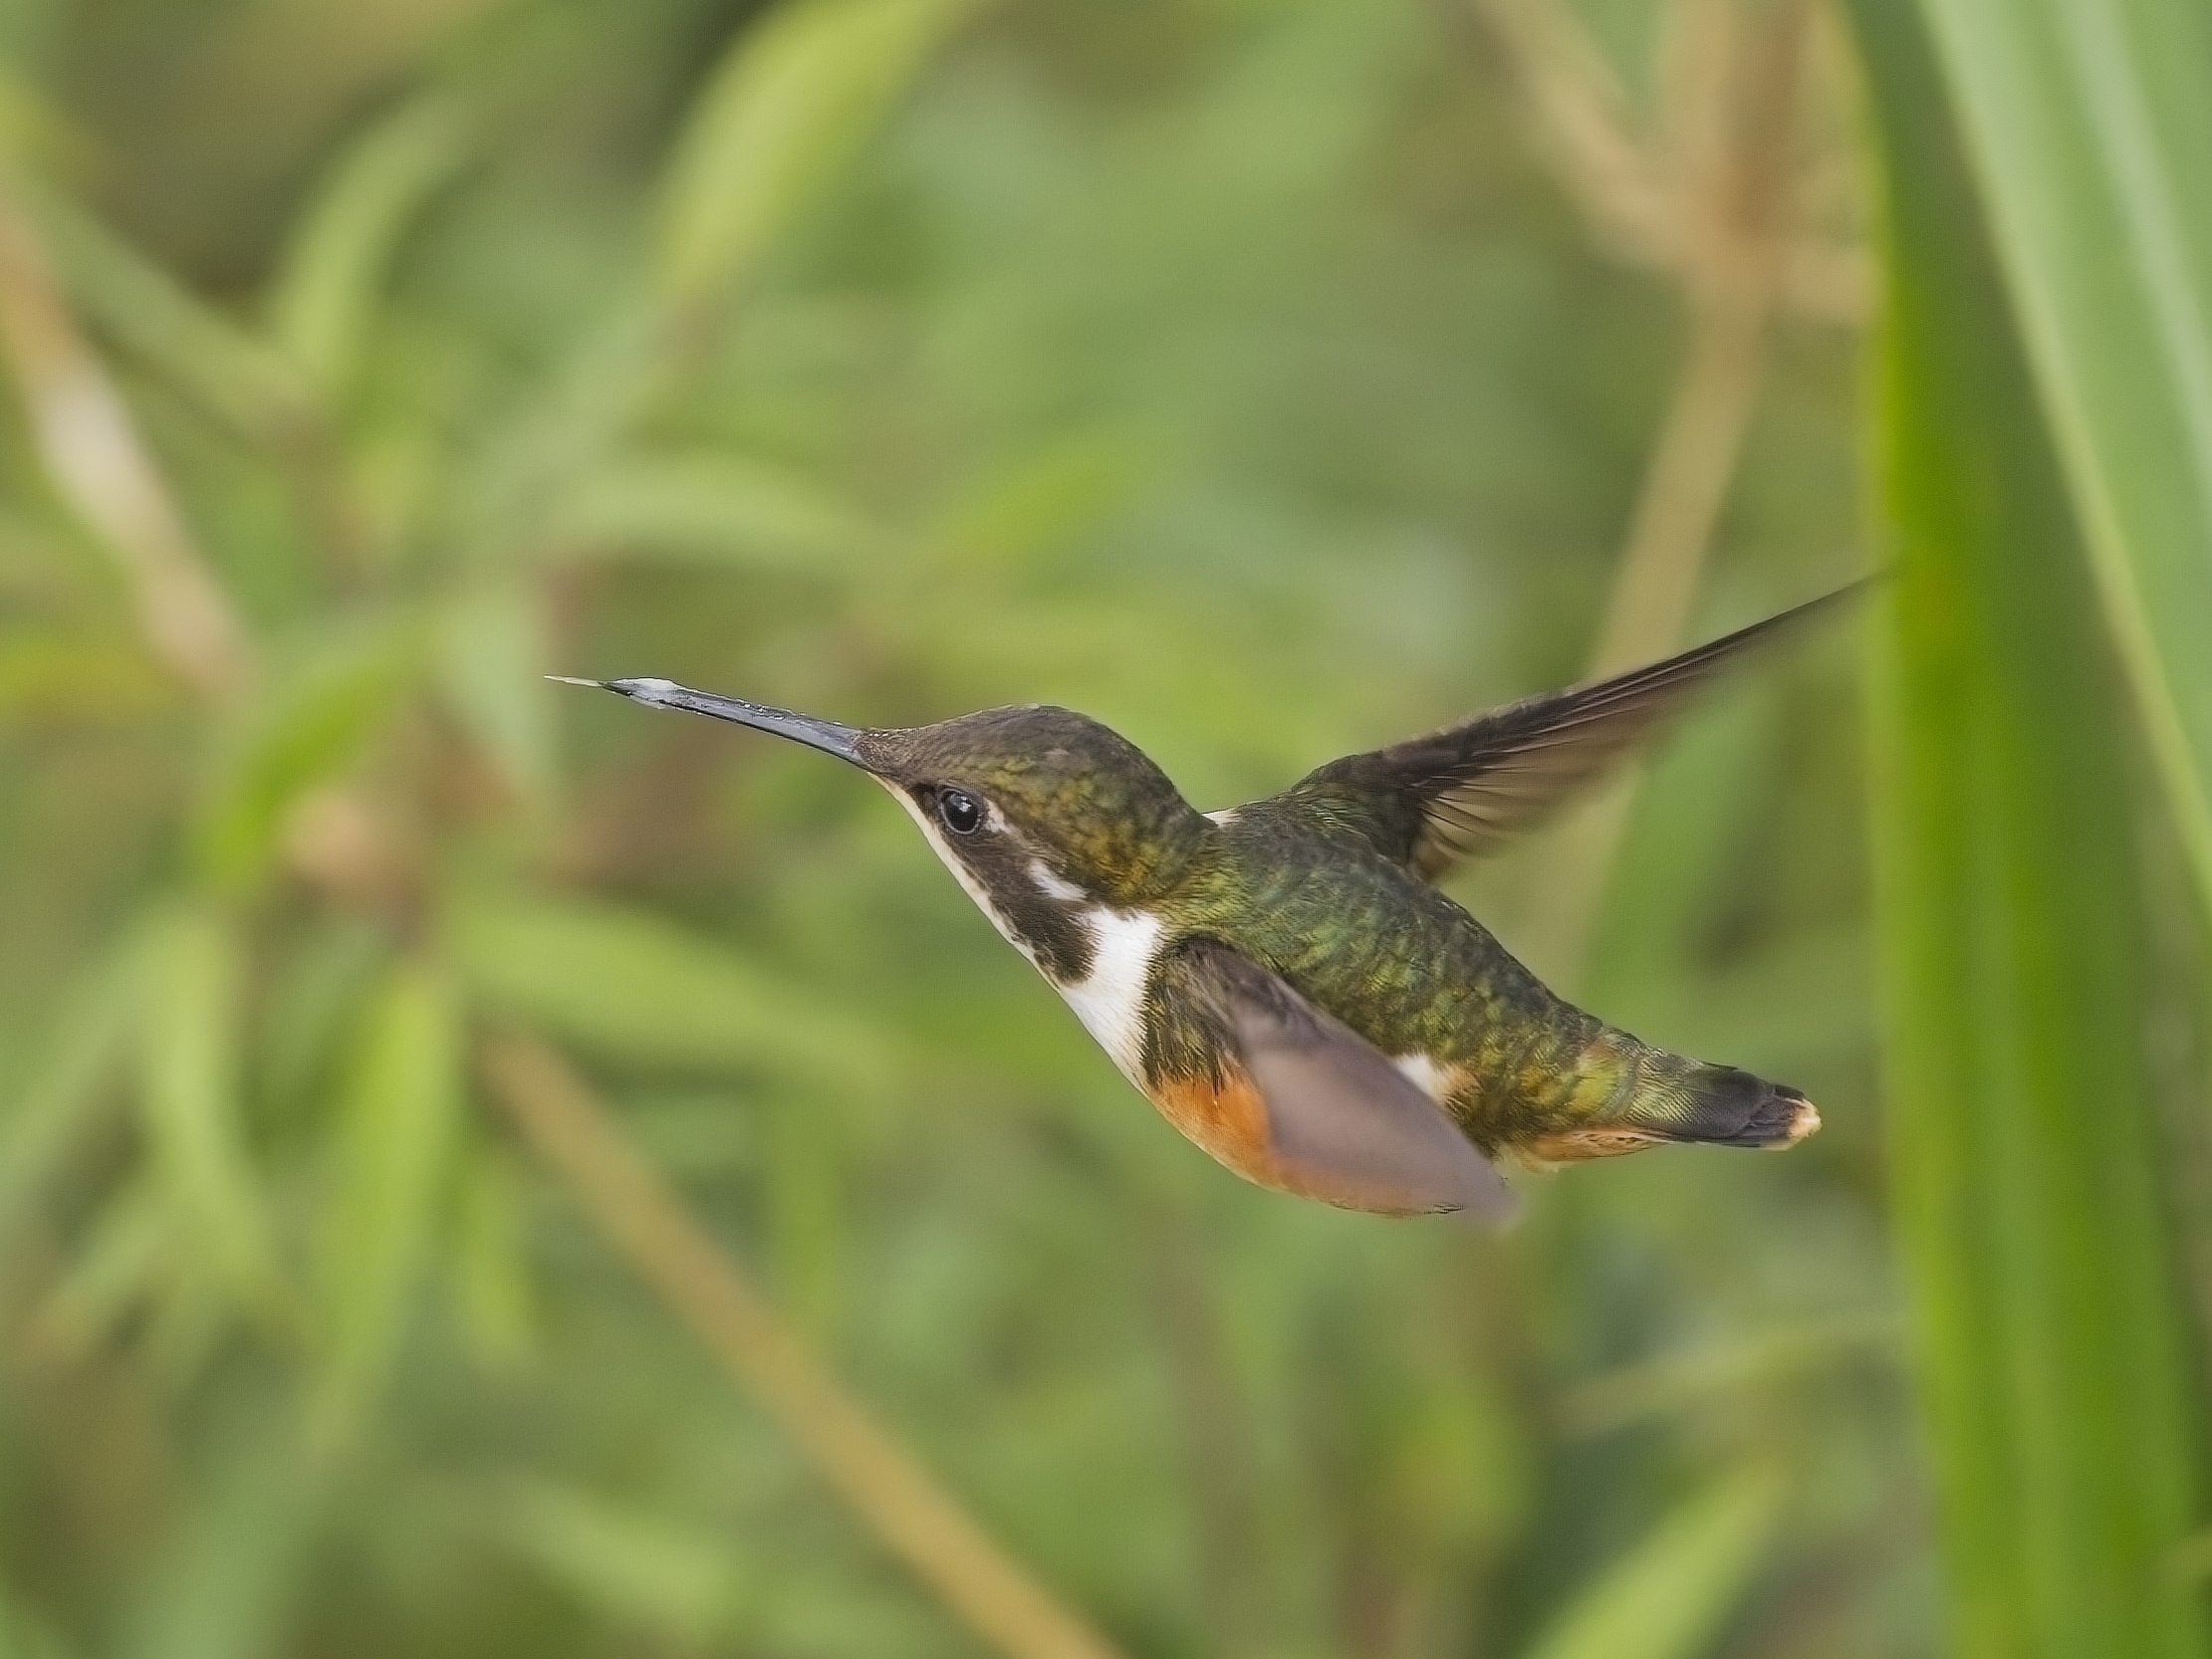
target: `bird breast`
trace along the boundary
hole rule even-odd
[[[1095,904],[1076,915],[1092,940],[1091,970],[1083,980],[1056,986],[1087,1030],[1130,1080],[1143,1087],[1144,992],[1166,930],[1160,917],[1144,911],[1120,911]]]

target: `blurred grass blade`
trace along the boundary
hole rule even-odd
[[[464,156],[469,126],[445,100],[434,98],[406,106],[371,129],[344,155],[302,219],[286,249],[271,299],[271,327],[285,354],[328,395],[340,395],[348,385],[389,265],[409,219],[454,170]]]
[[[906,1449],[847,1394],[840,1380],[769,1306],[654,1172],[618,1134],[582,1080],[556,1054],[529,1039],[501,1038],[488,1045],[482,1063],[492,1093],[581,1202],[595,1224],[655,1293],[777,1420],[859,1518],[981,1640],[1010,1659],[1116,1659],[1117,1651],[994,1541]]]
[[[141,1596],[128,1609],[123,1631],[102,1651],[126,1659],[268,1659],[293,1650],[286,1640],[287,1615],[310,1581],[304,1568],[317,1534],[321,1499],[312,1466],[274,1439],[225,1447],[172,1533]]]
[[[461,1087],[459,1020],[450,989],[437,971],[412,961],[399,964],[370,1006],[337,1128],[337,1180],[323,1242],[323,1276],[331,1338],[320,1408],[324,1432],[344,1433],[378,1385],[392,1358],[443,1190]]]
[[[934,47],[975,0],[788,0],[738,32],[695,103],[661,179],[647,292],[615,306],[520,405],[513,423],[473,466],[464,536],[491,555],[573,545],[549,512],[579,478],[595,473],[638,414],[694,364],[689,334],[721,299],[750,280],[765,255],[860,150]]]
[[[284,441],[317,419],[313,391],[280,353],[205,303],[66,195],[24,183],[25,205],[44,235],[65,287],[98,329],[188,395],[242,431],[270,444]]]
[[[146,1016],[141,1038],[142,1116],[160,1182],[194,1250],[202,1254],[214,1277],[241,1301],[267,1305],[279,1281],[266,1208],[247,1147],[237,1061],[243,972],[236,943],[225,923],[203,910],[178,909],[152,930],[147,949]]]
[[[461,1155],[449,1264],[460,1328],[474,1360],[488,1371],[508,1370],[527,1358],[539,1342],[537,1296],[529,1261],[529,1212],[520,1174],[508,1156],[494,1145],[481,1145]]]
[[[643,913],[599,901],[519,899],[472,902],[456,915],[451,946],[477,992],[500,1010],[615,1058],[658,1065],[726,1069],[776,1068],[834,1083],[876,1090],[889,1086],[889,1055],[873,1028],[824,1012],[815,994],[780,983],[741,954]]]
[[[1691,1659],[1707,1651],[1747,1586],[1765,1551],[1779,1496],[1779,1482],[1769,1470],[1750,1470],[1715,1483],[1665,1516],[1644,1540],[1597,1578],[1537,1641],[1527,1659]]]
[[[752,277],[761,259],[863,144],[932,50],[971,5],[973,0],[788,0],[738,34],[699,99],[669,168],[663,189],[656,276],[662,300],[678,313],[693,311]]]
[[[633,557],[644,555],[747,568],[847,571],[880,539],[869,524],[807,480],[766,465],[726,455],[650,455],[616,459],[597,469],[568,496],[555,535],[558,541],[587,554]]]
[[[541,1481],[520,1484],[512,1500],[506,1531],[515,1548],[587,1604],[624,1624],[643,1627],[689,1651],[706,1643],[734,1601],[735,1569],[742,1556],[709,1532],[610,1505],[587,1493]]]
[[[488,583],[465,592],[446,606],[438,628],[437,664],[447,704],[520,801],[539,808],[551,801],[557,782],[555,724],[537,596],[516,583]]]
[[[61,1280],[43,1302],[39,1315],[42,1337],[67,1350],[87,1352],[110,1338],[125,1318],[176,1277],[179,1229],[175,1207],[150,1177],[126,1183],[109,1197],[89,1220]]]
[[[1607,1433],[1627,1425],[1701,1407],[1730,1406],[1797,1374],[1838,1368],[1846,1362],[1891,1357],[1900,1337],[1894,1317],[1886,1311],[1805,1315],[1734,1337],[1656,1356],[1601,1375],[1561,1394],[1556,1408],[1563,1424],[1577,1434]]]
[[[2191,1528],[2195,1447],[2184,1397],[2182,1337],[2155,1171],[2142,1008],[2146,936],[2118,696],[2106,673],[2091,585],[1927,44],[1911,9],[1888,0],[1855,0],[1883,153],[1890,302],[1878,359],[1879,520],[1897,576],[1877,639],[1872,774],[1895,1224],[1913,1306],[1920,1390],[1937,1469],[1955,1651],[1963,1659],[2160,1659],[2205,1652],[2200,1608],[2158,1571],[2162,1556]]]
[[[245,690],[252,676],[253,645],[225,590],[204,562],[164,477],[141,438],[134,416],[97,353],[85,339],[55,283],[38,229],[6,179],[0,177],[0,338],[30,423],[40,461],[53,489],[112,555],[133,593],[140,630],[148,645],[178,676],[211,701],[226,702]]]
[[[66,1001],[56,1017],[44,1060],[0,1121],[0,1249],[4,1249],[15,1222],[54,1174],[115,1090],[112,1085],[127,1060],[130,1038],[140,1017],[144,959],[142,940],[126,935],[123,946],[111,950]]]
[[[203,875],[220,887],[242,887],[262,875],[276,848],[285,813],[309,788],[341,770],[385,723],[396,701],[410,691],[422,643],[414,618],[402,611],[363,626],[349,620],[327,630],[245,713],[214,767],[201,805],[197,847]]]
[[[2212,11],[2199,0],[2135,0],[2125,5],[2063,0],[1922,0],[2041,395],[2105,602],[2208,906],[2212,904],[2212,654],[2203,647],[2212,612]]]

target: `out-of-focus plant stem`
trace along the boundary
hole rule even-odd
[[[665,1304],[707,1345],[724,1368],[777,1419],[865,1526],[988,1645],[1013,1659],[1117,1659],[1116,1651],[1006,1554],[893,1437],[865,1412],[688,1214],[678,1198],[620,1136],[581,1077],[553,1051],[532,1039],[510,1036],[488,1042],[482,1059],[493,1095],[535,1149],[570,1188],[592,1222]]]
[[[1649,462],[1589,667],[1594,678],[1661,657],[1680,645],[1763,381],[1770,331],[1794,264],[1790,218],[1796,190],[1791,155],[1808,35],[1808,7],[1796,1],[1778,8],[1743,51],[1729,6],[1686,6],[1664,156],[1631,163],[1638,146],[1619,126],[1601,62],[1561,10],[1522,0],[1479,0],[1509,49],[1568,179],[1604,241],[1674,272],[1684,291],[1689,326],[1685,357]],[[1633,803],[1638,775],[1629,772],[1563,826],[1552,843],[1541,905],[1524,945],[1550,978],[1570,985],[1580,977]]]
[[[1705,567],[1713,531],[1735,469],[1763,376],[1771,297],[1761,289],[1694,302],[1688,354],[1647,471],[1588,673],[1596,678],[1664,656],[1679,645]],[[1532,933],[1531,952],[1556,981],[1572,983],[1581,977],[1641,778],[1639,767],[1625,770],[1585,808],[1562,824],[1548,851],[1552,872]]]
[[[23,397],[41,461],[56,490],[116,558],[129,586],[148,644],[166,665],[204,697],[223,703],[243,692],[251,677],[251,645],[228,598],[209,571],[106,367],[83,337],[54,281],[37,233],[6,180],[0,178],[0,339]]]
[[[1184,1228],[1163,1229],[1156,1243],[1152,1272],[1165,1351],[1178,1404],[1194,1503],[1196,1541],[1210,1619],[1212,1651],[1227,1658],[1265,1652],[1265,1628],[1255,1616],[1261,1605],[1254,1592],[1255,1540],[1250,1498],[1253,1483],[1238,1433],[1242,1411],[1225,1343],[1217,1287],[1202,1266],[1203,1256]]]
[[[1672,223],[1665,187],[1645,149],[1628,130],[1626,100],[1608,65],[1566,6],[1547,0],[1474,0],[1474,8],[1504,47],[1554,168],[1598,239],[1616,253],[1639,262],[1664,265],[1672,261]]]

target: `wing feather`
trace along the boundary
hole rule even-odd
[[[1864,590],[1862,582],[1646,667],[1506,705],[1433,734],[1331,762],[1294,787],[1289,796],[1333,809],[1336,817],[1363,828],[1382,852],[1432,880],[1461,860],[1485,855],[1586,788],[1647,740],[1697,689],[1743,656],[1830,615]]]

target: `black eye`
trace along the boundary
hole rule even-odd
[[[965,835],[973,832],[981,826],[984,816],[983,807],[974,797],[959,789],[947,788],[939,791],[936,800],[937,815],[945,828],[957,834]]]

